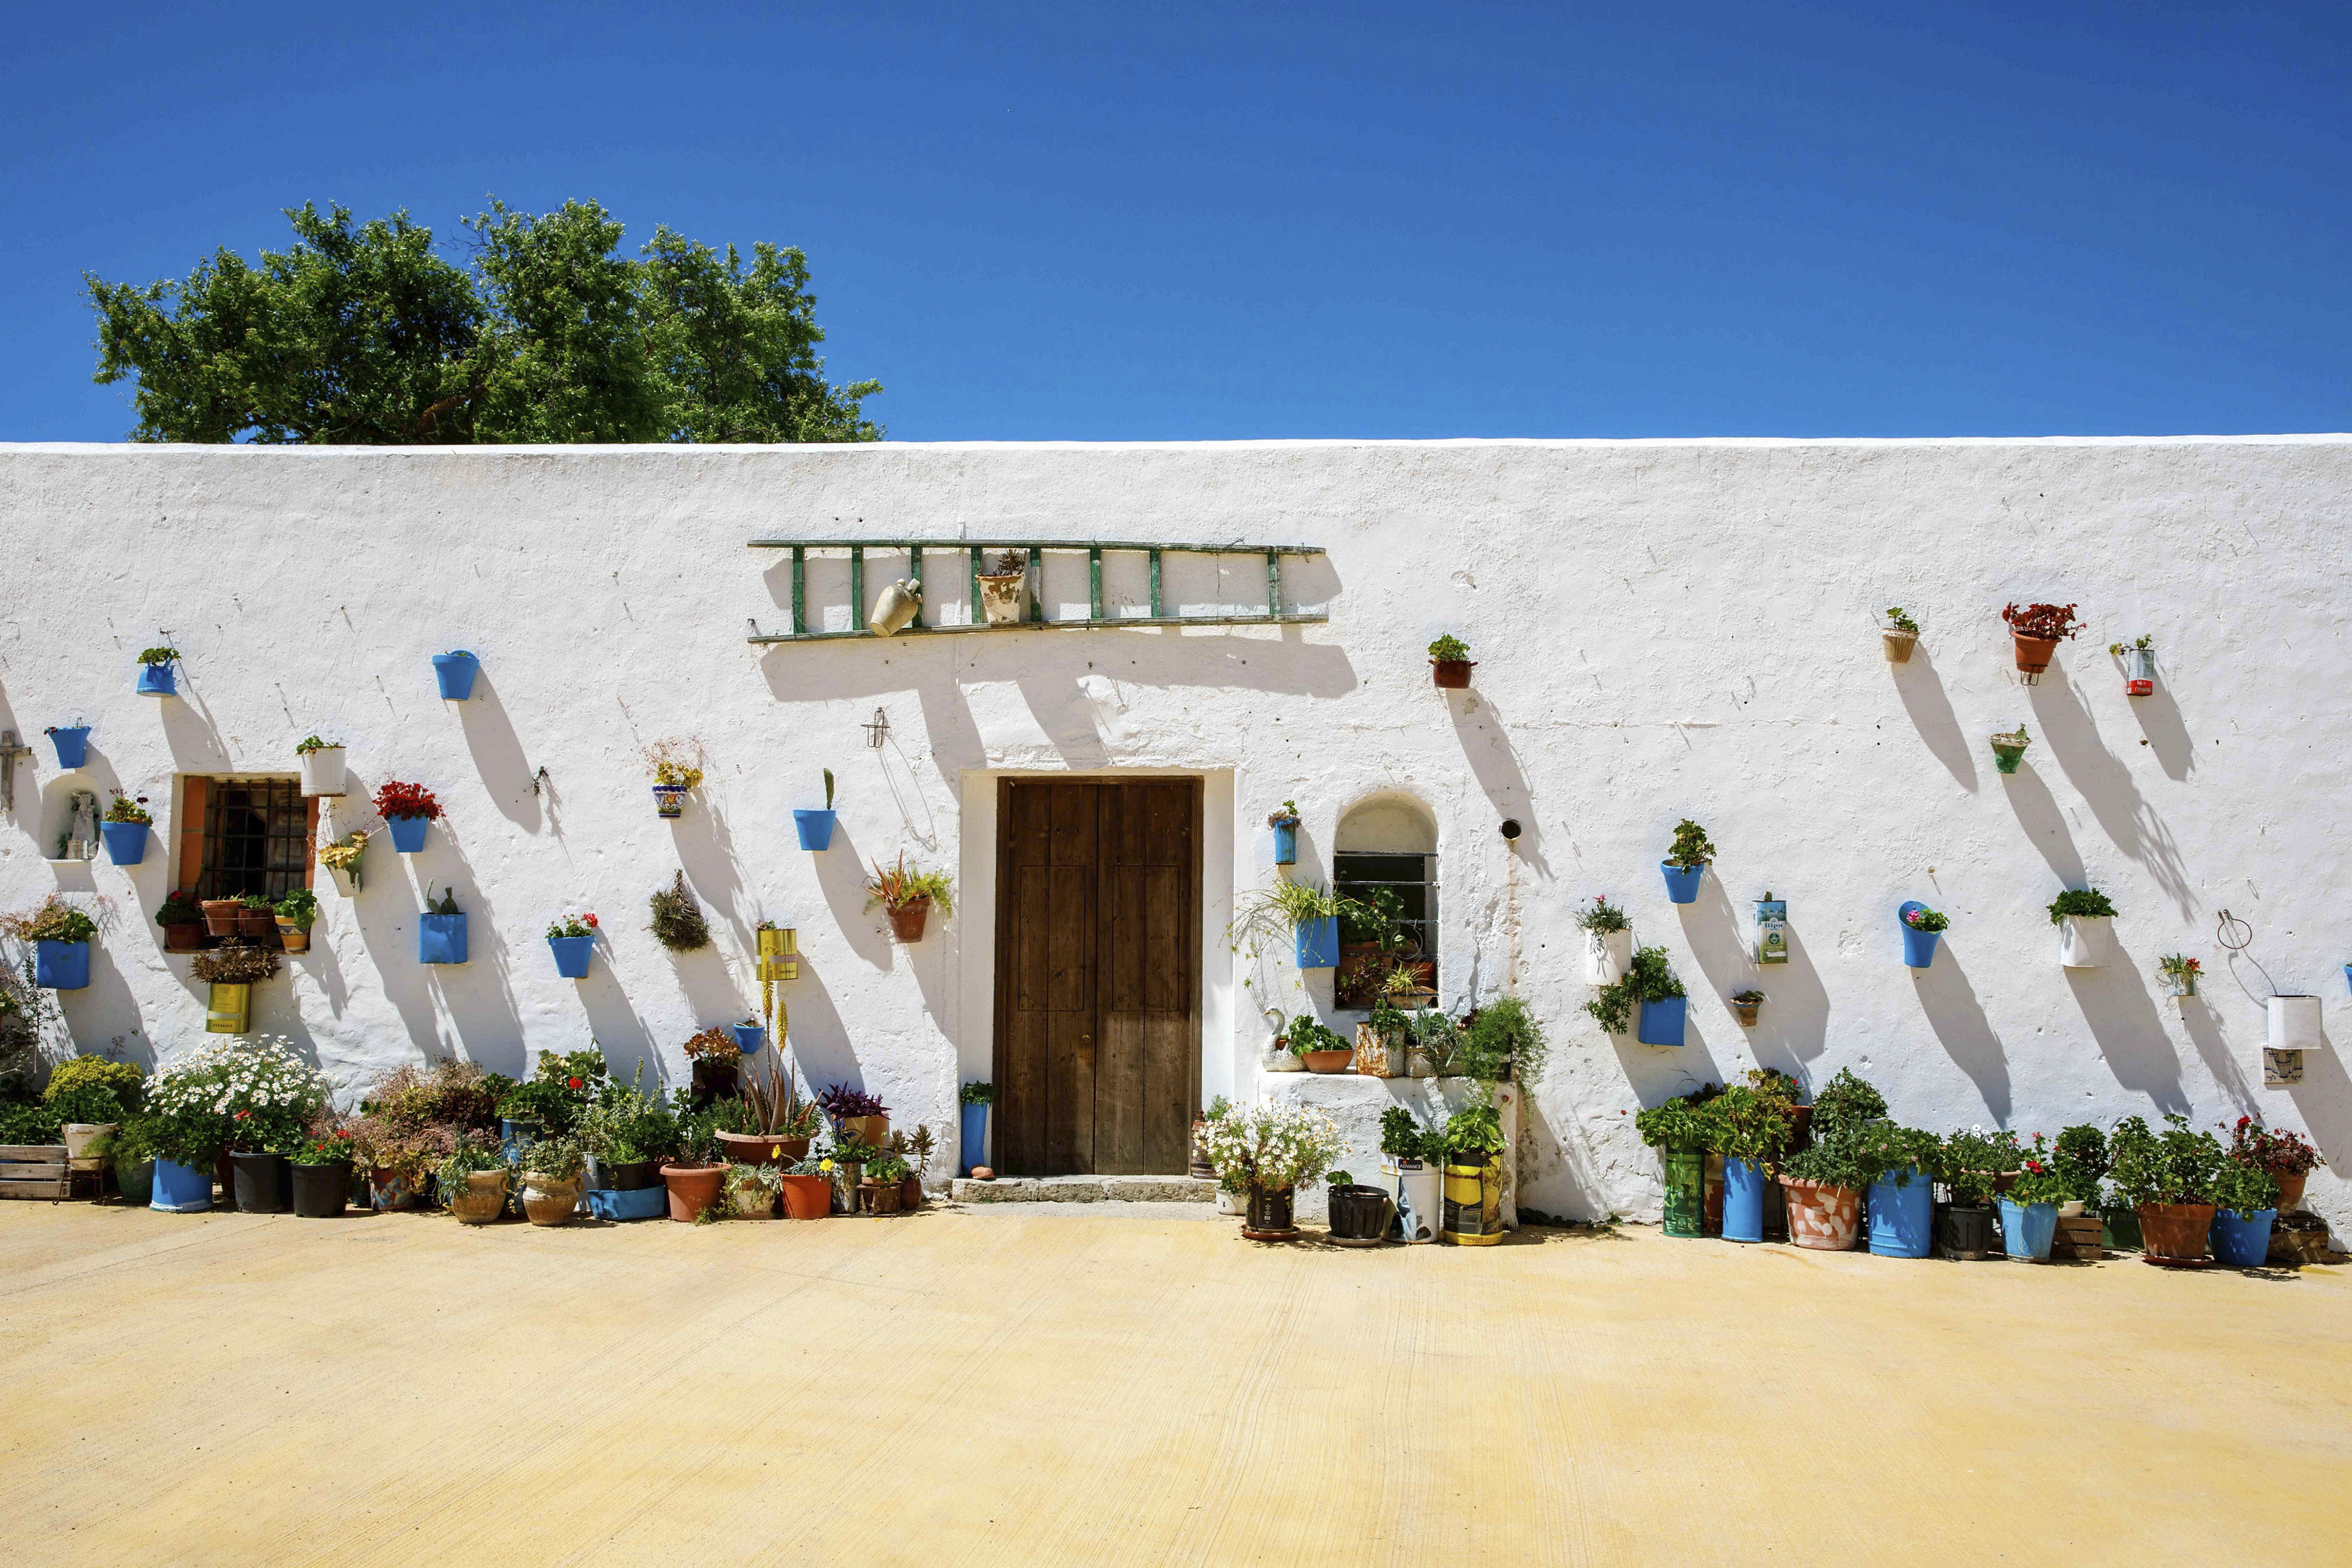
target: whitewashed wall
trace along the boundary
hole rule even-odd
[[[291,1035],[348,1087],[434,1043],[516,1072],[532,1049],[600,1040],[625,1072],[642,1056],[677,1076],[685,1035],[748,1007],[751,926],[763,914],[797,922],[806,967],[790,996],[796,1047],[814,1079],[862,1081],[908,1120],[950,1125],[955,1082],[988,1070],[992,771],[1174,769],[1209,775],[1204,1093],[1260,1094],[1267,1009],[1329,1005],[1328,978],[1234,957],[1217,936],[1234,889],[1266,878],[1264,814],[1295,796],[1311,864],[1349,803],[1378,793],[1417,798],[1439,822],[1449,1000],[1515,986],[1552,1023],[1554,1065],[1520,1110],[1519,1201],[1553,1213],[1655,1215],[1657,1173],[1627,1113],[1760,1061],[1817,1081],[1853,1065],[1915,1123],[2038,1129],[2177,1110],[2207,1125],[2256,1109],[2352,1167],[2352,1097],[2333,1043],[2294,1090],[2264,1090],[2258,1055],[2269,984],[2323,994],[2331,1041],[2352,1037],[2347,988],[2345,581],[2352,438],[1894,442],[1505,442],[375,451],[0,447],[8,615],[0,633],[0,719],[37,744],[0,844],[0,902],[22,907],[56,886],[105,892],[127,913],[64,1015],[79,1047],[168,1056],[198,1037],[203,998],[150,919],[171,878],[168,811],[144,867],[52,868],[40,858],[67,788],[39,731],[78,716],[95,724],[88,779],[169,801],[175,772],[293,771],[292,742],[314,729],[349,741],[355,790],[394,777],[427,783],[451,809],[425,856],[396,858],[380,837],[359,900],[330,899],[315,951],[258,993],[257,1028]],[[744,547],[753,534],[1303,540],[1331,552],[1287,573],[1293,600],[1333,606],[1328,627],[1013,634],[754,648],[743,630],[784,623],[789,558]],[[1622,901],[1693,989],[1691,1044],[1677,1051],[1603,1037],[1584,1016],[1572,911],[1596,892]],[[910,950],[862,907],[861,862],[900,851],[958,870],[965,904]],[[1999,608],[2025,598],[2078,602],[2090,626],[2038,688],[2018,684]],[[2062,972],[2043,905],[2088,881],[2117,901],[2120,966]],[[636,747],[676,732],[699,735],[716,765],[680,824],[654,817]],[[680,867],[715,917],[719,951],[673,960],[644,931],[646,896]],[[414,913],[425,881],[453,883],[472,918],[473,963],[434,971],[415,963]],[[1696,906],[1669,905],[1655,864],[1683,815],[1709,826],[1721,855]],[[1171,561],[1171,600],[1250,605],[1264,590],[1260,560]],[[559,981],[541,937],[548,918],[584,904],[613,935],[586,983]],[[1790,902],[1794,963],[1757,973],[1745,964],[1746,901],[1769,889]],[[1903,968],[1893,910],[1917,896],[1954,919],[1934,970]],[[822,765],[840,775],[843,839],[824,857],[794,847],[789,809],[816,804]],[[132,696],[132,655],[165,629],[187,656],[177,701]],[[2133,701],[2104,645],[2146,631],[2161,650],[2158,694]],[[1451,629],[1481,661],[1466,696],[1430,687],[1422,645]],[[2176,948],[2205,958],[2208,994],[2183,1012],[2164,1000],[2152,966]],[[475,701],[437,700],[428,655],[463,645],[484,660]],[[1873,613],[1897,602],[1927,626],[1909,666],[1883,662]],[[1983,735],[2024,721],[2035,741],[2019,774],[1997,776]],[[2212,941],[2224,905],[2252,923],[2257,970]],[[845,626],[845,566],[814,566],[810,598]],[[1721,998],[1751,980],[1769,994],[1760,1026],[1743,1032]],[[2322,1172],[2309,1201],[2342,1226],[2352,1217],[2344,1183]],[[962,613],[960,569],[934,581],[934,614]],[[1140,568],[1113,563],[1111,593],[1141,599]],[[358,795],[330,812],[332,832],[367,821]],[[1077,564],[1051,585],[1066,605],[1086,597]]]

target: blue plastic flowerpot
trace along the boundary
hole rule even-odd
[[[1274,829],[1275,860],[1277,865],[1294,865],[1297,860],[1297,823],[1275,825]]]
[[[479,667],[478,659],[467,650],[456,651],[432,656],[440,697],[446,700],[465,700],[470,698]]]
[[[617,1222],[649,1220],[666,1217],[667,1210],[667,1192],[666,1184],[658,1184],[647,1188],[633,1190],[589,1189],[586,1194],[592,1215],[600,1219]]]
[[[142,694],[163,696],[176,696],[175,665],[167,664],[142,664],[140,668],[135,689]]]
[[[1681,1047],[1685,1044],[1687,1002],[1686,996],[1641,1002],[1639,1008],[1636,1038],[1642,1044]]]
[[[2045,1262],[2049,1257],[2057,1221],[2057,1205],[2049,1202],[2021,1205],[2004,1196],[2000,1201],[2004,1251],[2010,1258]]]
[[[730,1025],[730,1031],[740,1053],[745,1056],[756,1054],[764,1045],[765,1030],[761,1025]]]
[[[969,1176],[975,1165],[986,1164],[985,1136],[990,1106],[986,1103],[962,1104],[961,1112],[959,1160],[962,1174]]]
[[[1705,868],[1704,865],[1685,868],[1662,862],[1662,870],[1670,901],[1678,904],[1690,904],[1696,902]]]
[[[213,1176],[211,1170],[197,1170],[159,1158],[154,1162],[153,1183],[149,1206],[155,1210],[176,1213],[194,1213],[208,1210],[212,1205]]]
[[[551,937],[547,939],[554,958],[559,975],[563,978],[581,979],[587,975],[593,956],[595,938],[592,936]]]
[[[1906,925],[1903,928],[1904,961],[1906,965],[1917,969],[1932,967],[1941,932],[1920,931]]]
[[[58,727],[50,731],[60,768],[68,771],[81,768],[87,761],[87,746],[89,726]]]
[[[794,809],[793,815],[800,847],[804,851],[823,851],[828,848],[835,829],[836,814],[831,809]]]
[[[2217,1211],[2208,1237],[2215,1260],[2231,1268],[2259,1268],[2266,1262],[2269,1241],[2277,1213],[2276,1208],[2267,1208],[2247,1215],[2225,1209]]]
[[[1873,1183],[1868,1193],[1869,1248],[1874,1256],[1914,1258],[1930,1256],[1934,1209],[1933,1184],[1916,1165],[1909,1167],[1907,1181],[1899,1185],[1890,1175]]]
[[[410,854],[421,852],[425,846],[432,818],[423,816],[395,816],[388,819],[388,825],[395,850],[400,853]]]
[[[1726,1158],[1722,1209],[1722,1237],[1727,1241],[1758,1242],[1762,1241],[1763,1212],[1767,1179],[1762,1165],[1741,1158]]]
[[[463,912],[456,914],[423,914],[419,916],[419,963],[428,964],[462,964],[467,962],[467,916]]]
[[[36,942],[36,986],[63,990],[86,988],[89,984],[90,949],[89,942],[39,940]]]
[[[1327,917],[1309,921],[1295,929],[1296,965],[1302,970],[1336,967],[1339,960],[1339,933],[1337,917]]]
[[[2352,986],[2352,963],[2344,964],[2344,969],[2348,986]]]
[[[149,840],[150,825],[145,823],[108,821],[100,824],[100,830],[110,861],[119,866],[136,866],[142,862]]]

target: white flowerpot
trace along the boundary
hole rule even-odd
[[[89,1148],[101,1135],[116,1132],[120,1125],[115,1123],[85,1124],[70,1123],[61,1127],[61,1134],[68,1152],[69,1167],[78,1172],[101,1171],[106,1163],[104,1157],[90,1155]]]
[[[329,868],[333,889],[340,895],[347,898],[355,897],[359,889],[351,873],[339,868]]]
[[[319,749],[301,754],[299,760],[300,773],[300,793],[305,796],[341,796],[346,794],[345,750],[339,745]]]
[[[1398,1205],[1407,1241],[1415,1244],[1435,1243],[1441,1232],[1444,1171],[1440,1163],[1423,1161],[1416,1167],[1400,1171],[1394,1163],[1384,1163],[1381,1171],[1392,1191],[1398,1194]]]
[[[2268,1002],[2268,1047],[2273,1049],[2292,1050],[2316,1049],[2323,1044],[2321,1030],[2321,1001],[2317,995],[2273,995]]]
[[[1246,1213],[1246,1194],[1230,1193],[1220,1189],[1216,1195],[1216,1212],[1222,1216],[1240,1216]]]
[[[979,579],[982,606],[987,625],[993,626],[1019,626],[1025,612],[1027,574],[1024,572],[1003,575],[982,575]]]
[[[2061,964],[2070,968],[2102,967],[2113,959],[2115,948],[2111,916],[2069,916],[2063,918],[2061,929]]]
[[[1588,932],[1585,960],[1585,981],[1589,985],[1603,986],[1615,984],[1623,979],[1629,968],[1633,949],[1633,933],[1628,929],[1603,932]]]

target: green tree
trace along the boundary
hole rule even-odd
[[[757,244],[748,271],[732,247],[722,255],[662,227],[635,260],[619,253],[622,226],[595,203],[570,203],[545,216],[517,213],[498,203],[467,222],[472,256],[464,267],[446,259],[406,213],[357,226],[345,207],[288,209],[295,243],[252,264],[224,247],[181,281],[135,286],[85,277],[100,331],[98,383],[133,381],[137,441],[379,444],[874,440],[883,433],[859,408],[878,383],[825,384],[805,258],[796,249]]]

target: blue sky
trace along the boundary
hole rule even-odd
[[[629,224],[632,247],[661,222],[711,243],[771,239],[808,252],[834,379],[878,376],[889,390],[869,406],[899,438],[2188,433],[2352,429],[2352,5],[1793,5],[740,6],[36,8],[16,13],[1,73],[0,439],[119,439],[132,422],[122,388],[96,387],[81,270],[124,281],[183,276],[208,249],[282,244],[282,206],[341,201],[365,217],[404,207],[446,237],[492,194],[533,211],[593,196]]]

